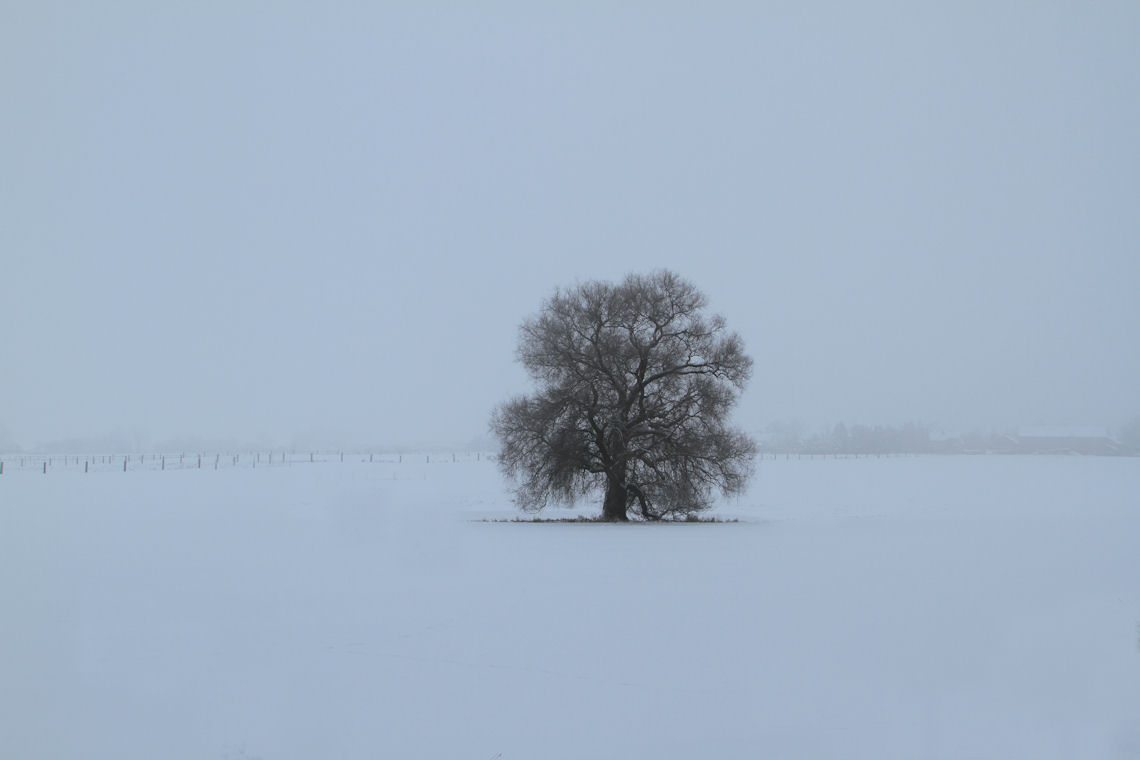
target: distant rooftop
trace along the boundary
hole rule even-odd
[[[1109,428],[1097,426],[1032,426],[1020,428],[1018,432],[1018,437],[1023,438],[1112,438]]]

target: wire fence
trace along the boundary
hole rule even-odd
[[[386,453],[351,451],[322,452],[276,451],[209,452],[166,452],[111,454],[18,454],[0,455],[0,477],[17,472],[38,472],[44,475],[60,472],[83,473],[115,472],[252,469],[352,463],[393,465],[416,462],[430,464],[493,461],[496,456],[483,452],[428,452]]]
[[[87,473],[112,472],[257,469],[326,464],[362,463],[388,465],[410,463],[435,464],[494,461],[497,455],[487,452],[423,452],[313,451],[307,452],[271,450],[265,451],[158,452],[117,454],[14,454],[0,455],[0,476],[17,472],[38,472],[45,475],[55,472],[78,472]],[[920,456],[913,453],[869,454],[760,452],[757,461],[895,458]]]

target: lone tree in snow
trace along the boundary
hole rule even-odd
[[[727,495],[741,492],[750,474],[755,445],[749,437],[728,426],[727,416],[749,376],[752,364],[737,333],[727,333],[723,317],[705,314],[707,298],[692,285],[668,270],[645,275],[631,275],[619,284],[594,281],[556,292],[534,317],[522,323],[517,357],[539,388],[533,395],[516,397],[494,410],[491,426],[500,443],[499,465],[517,484],[517,503],[525,510],[538,511],[552,502],[570,503],[577,497],[604,491],[603,520],[626,521],[631,507],[636,515],[648,520],[672,519],[709,508],[714,490]]]

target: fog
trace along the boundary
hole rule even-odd
[[[736,417],[746,430],[787,418],[810,424],[922,422],[955,430],[1050,424],[1116,425],[1140,413],[1140,213],[1140,6],[1126,2],[1073,6],[1033,3],[885,9],[782,3],[713,5],[482,3],[476,8],[433,4],[21,4],[6,9],[0,41],[0,438],[22,446],[116,434],[154,442],[187,437],[290,443],[464,442],[485,434],[490,408],[528,385],[513,357],[517,327],[556,287],[667,266],[694,282],[743,337],[757,365]]]

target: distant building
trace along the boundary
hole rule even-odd
[[[1113,439],[1106,428],[1095,427],[1030,427],[1019,430],[1017,437],[1019,454],[1075,454],[1104,456],[1123,454],[1123,448],[1120,443]]]
[[[1021,448],[1022,444],[1017,437],[1006,434],[994,434],[991,438],[990,446],[993,453],[1004,454],[1011,454],[1022,453]]]

